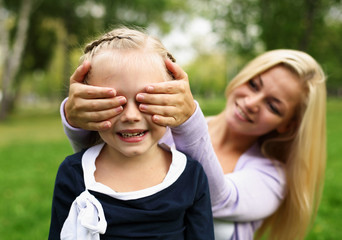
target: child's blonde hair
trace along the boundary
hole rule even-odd
[[[108,32],[103,35],[97,39],[87,44],[84,50],[84,55],[80,57],[81,62],[86,61],[84,60],[91,61],[94,56],[105,50],[115,50],[123,52],[132,50],[139,51],[146,54],[146,58],[155,64],[155,63],[163,69],[163,74],[165,73],[166,77],[170,77],[169,73],[165,66],[164,62],[167,58],[174,62],[176,61],[174,57],[169,53],[160,40],[147,34],[141,29],[132,29],[125,27],[119,27]],[[116,58],[117,61],[120,61],[120,58]]]
[[[280,160],[285,164],[285,168],[287,180],[286,197],[279,208],[274,214],[264,221],[262,227],[258,230],[257,237],[258,239],[269,229],[269,239],[304,239],[310,225],[312,224],[317,212],[322,192],[323,187],[326,158],[326,91],[325,82],[326,78],[319,64],[310,56],[304,52],[293,50],[273,50],[263,54],[251,61],[230,83],[226,89],[226,97],[230,94],[232,90],[256,76],[276,66],[280,65],[285,67],[297,76],[302,87],[301,103],[297,107],[294,119],[294,127],[286,133],[281,134],[274,131],[260,138],[261,149],[266,156],[270,158]]]

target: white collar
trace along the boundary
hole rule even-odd
[[[102,143],[87,149],[82,158],[82,164],[83,172],[84,176],[85,186],[87,190],[91,190],[105,194],[118,199],[125,200],[131,200],[146,197],[154,194],[165,189],[174,183],[179,177],[183,172],[185,168],[187,160],[186,156],[182,153],[173,148],[169,148],[172,154],[172,162],[169,169],[168,173],[164,179],[161,183],[151,187],[144,189],[136,191],[119,193],[115,191],[109,187],[101,183],[95,181],[94,173],[96,169],[95,162],[96,159],[104,146],[104,143]],[[165,145],[161,146],[161,147],[165,148]]]

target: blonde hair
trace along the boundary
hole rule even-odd
[[[279,160],[285,164],[285,168],[287,181],[286,196],[283,202],[275,213],[265,220],[261,228],[257,232],[256,237],[259,238],[268,231],[268,239],[304,239],[309,228],[312,224],[318,209],[323,188],[326,159],[326,91],[325,82],[326,78],[319,64],[309,55],[301,51],[280,49],[267,52],[254,59],[230,82],[226,89],[226,96],[228,96],[234,89],[250,80],[254,77],[276,66],[284,66],[298,78],[302,87],[302,101],[297,107],[294,119],[296,126],[286,133],[281,134],[274,131],[264,136],[260,137],[259,141],[264,155],[270,158]]]
[[[148,60],[155,64],[156,62],[160,66],[165,74],[166,78],[170,78],[170,74],[166,68],[164,62],[167,58],[174,62],[176,61],[174,57],[169,53],[160,40],[147,34],[141,29],[132,29],[125,27],[119,27],[108,32],[103,35],[97,39],[91,42],[86,45],[84,51],[84,55],[80,57],[81,62],[86,61],[84,60],[91,61],[94,56],[105,50],[115,50],[121,52],[129,50],[133,50],[140,51],[147,54],[144,60]],[[116,58],[116,62],[124,59]]]

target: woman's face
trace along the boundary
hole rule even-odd
[[[296,107],[301,99],[302,89],[296,76],[283,66],[276,66],[250,80],[233,90],[228,97],[225,113],[227,122],[230,130],[243,135],[248,135],[258,137],[275,130],[281,133],[288,131],[293,123],[293,117]]]

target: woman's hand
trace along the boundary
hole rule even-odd
[[[90,86],[83,83],[84,78],[90,69],[90,62],[85,62],[79,66],[70,78],[70,82],[69,97],[65,104],[64,108],[65,116],[69,124],[74,127],[95,131],[107,129],[111,127],[112,123],[111,119],[123,111],[122,105],[126,103],[126,99],[122,96],[116,97],[116,93],[115,89],[110,88]]]
[[[172,127],[177,126],[183,123],[194,113],[196,106],[190,88],[187,74],[176,64],[172,63],[170,60],[166,60],[165,63],[168,70],[173,74],[175,81],[170,81],[159,83],[149,85],[145,87],[145,92],[137,94],[136,100],[141,103],[139,106],[140,111],[153,115],[152,120],[157,124],[164,126],[170,126]]]

